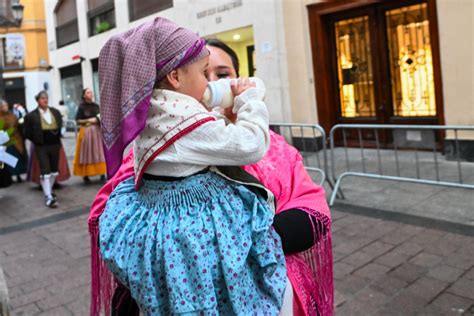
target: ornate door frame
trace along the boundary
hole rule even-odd
[[[338,1],[324,2],[308,6],[314,76],[319,122],[327,132],[334,125],[338,123],[380,123],[403,124],[444,124],[443,98],[442,91],[441,68],[439,49],[439,41],[436,4],[436,0],[411,0],[401,1],[379,0],[342,0]],[[336,97],[339,97],[338,76],[335,66],[334,49],[334,23],[338,15],[357,16],[358,12],[371,11],[379,15],[379,20],[383,20],[383,12],[403,6],[404,7],[421,3],[426,3],[429,25],[429,33],[431,44],[436,112],[436,116],[426,117],[396,117],[385,114],[385,119],[380,122],[380,111],[387,111],[387,107],[381,109],[379,106],[391,101],[387,99],[391,94],[391,84],[385,84],[390,77],[390,72],[388,56],[388,52],[382,50],[381,45],[373,45],[374,53],[378,54],[382,60],[374,66],[374,80],[382,80],[375,90],[376,99],[383,104],[377,104],[378,121],[357,118],[341,120],[338,112],[340,108]],[[382,42],[387,40],[387,36],[378,31],[375,39],[371,34],[371,40]],[[381,27],[385,29],[385,25],[371,25],[371,27]]]

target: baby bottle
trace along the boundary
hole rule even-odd
[[[219,106],[224,109],[233,107],[234,101],[234,97],[231,90],[231,81],[236,79],[218,79],[220,80],[208,82],[208,86],[205,91],[202,101],[207,107],[212,108]],[[263,82],[259,78],[251,77],[249,81],[256,83],[257,89],[264,86]]]
[[[230,85],[231,83],[231,79],[218,79],[220,80],[208,82],[208,85],[204,93],[203,98],[203,103],[210,108],[214,108],[220,106],[223,108],[228,108],[232,107],[234,102],[233,100],[233,96]]]

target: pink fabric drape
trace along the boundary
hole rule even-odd
[[[271,141],[270,148],[266,156],[258,164],[242,167],[247,171],[259,179],[275,196],[277,203],[277,213],[293,208],[298,208],[319,219],[322,224],[318,227],[314,227],[314,234],[319,237],[314,246],[305,252],[286,256],[288,275],[294,290],[294,315],[333,315],[333,285],[332,262],[331,233],[331,219],[323,188],[314,184],[303,166],[302,158],[296,149],[287,144],[281,136],[271,132]],[[119,183],[130,177],[134,177],[133,166],[133,153],[131,149],[124,159],[119,170],[98,193],[92,205],[88,222],[91,239],[91,269],[92,273],[91,298],[91,316],[99,315],[102,306],[108,315],[110,311],[110,301],[114,287],[113,278],[101,260],[98,247],[98,221],[105,207],[108,197]]]
[[[301,155],[295,148],[287,144],[283,137],[271,131],[271,144],[268,152],[265,157],[256,164],[242,167],[247,171],[259,179],[275,196],[277,203],[276,213],[295,208],[303,210],[318,219],[323,225],[313,228],[314,235],[319,237],[312,248],[302,253],[287,255],[286,259],[288,276],[293,287],[295,296],[294,307],[294,315],[333,315],[333,281],[332,258],[331,223],[330,211],[326,201],[324,189],[314,183],[304,167]]]
[[[99,245],[99,218],[105,208],[108,198],[118,184],[127,179],[134,176],[134,172],[133,163],[134,159],[132,150],[131,149],[123,160],[120,168],[115,174],[99,191],[96,196],[91,207],[88,222],[91,246],[91,295],[90,316],[99,316],[102,308],[104,309],[106,315],[110,315],[110,304],[115,284],[112,274],[107,268],[100,256]]]

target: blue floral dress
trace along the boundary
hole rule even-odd
[[[250,191],[247,187],[227,180],[211,171],[203,174],[195,175],[180,181],[169,182],[144,179],[140,190],[136,191],[132,177],[121,183],[111,195],[99,223],[101,255],[110,269],[122,284],[128,287],[145,315],[277,315],[281,307],[286,284],[286,271],[284,257],[279,237],[272,227],[273,214],[264,200]]]

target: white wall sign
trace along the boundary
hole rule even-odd
[[[23,67],[24,63],[25,49],[25,42],[23,34],[6,34],[6,49],[5,67]]]
[[[263,42],[261,46],[261,52],[264,54],[268,53],[272,51],[272,44],[269,42]]]
[[[200,19],[220,13],[242,6],[242,0],[233,0],[235,1],[231,1],[228,3],[202,11],[197,13],[197,19]]]

